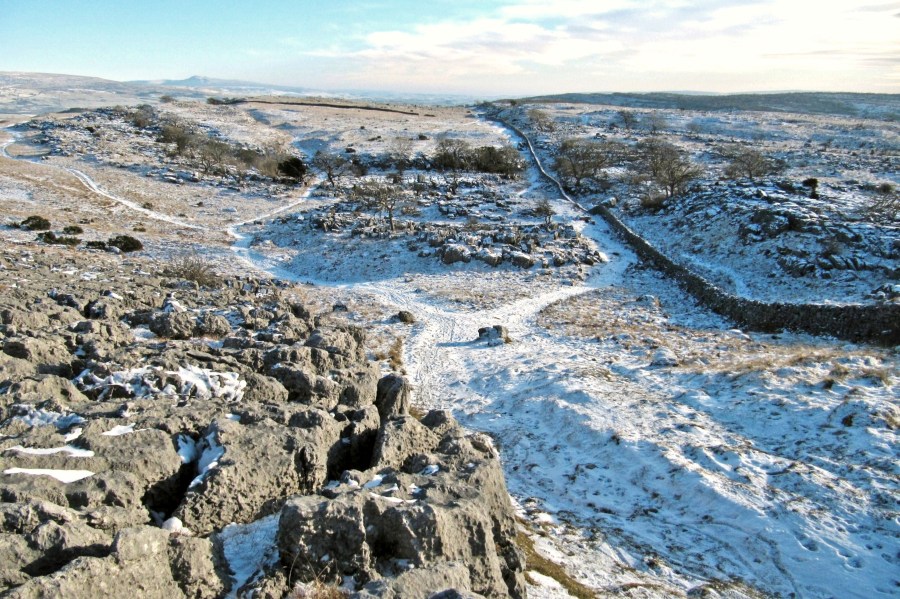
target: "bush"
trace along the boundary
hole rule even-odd
[[[58,245],[64,245],[72,247],[77,245],[81,242],[80,238],[68,236],[57,236],[51,230],[38,234],[38,240],[45,242],[43,243]]]
[[[69,225],[64,228],[62,232],[68,235],[77,235],[84,233],[83,228],[77,225]]]
[[[89,249],[93,249],[106,250],[107,246],[106,242],[98,240],[91,241],[87,241],[84,246]]]
[[[144,129],[154,125],[157,119],[157,112],[150,106],[145,104],[138,106],[135,110],[128,112],[128,120],[136,127],[140,129]]]
[[[50,221],[43,217],[37,215],[33,215],[28,217],[19,224],[21,228],[35,231],[44,230],[48,230],[52,227]]]
[[[123,252],[128,252],[139,251],[143,249],[143,244],[138,240],[133,237],[126,235],[121,235],[110,238],[107,242],[107,246],[117,248]]]
[[[308,169],[301,159],[295,156],[291,156],[281,160],[278,164],[278,171],[284,176],[298,181],[303,179]]]
[[[196,282],[198,285],[206,287],[220,287],[222,280],[219,274],[215,272],[213,263],[195,253],[174,258],[171,263],[163,269],[163,274],[170,277]]]
[[[725,176],[734,179],[745,177],[752,181],[765,175],[776,173],[784,166],[753,148],[737,146],[733,146],[724,149],[723,154],[731,160],[725,169]]]

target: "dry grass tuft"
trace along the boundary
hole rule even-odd
[[[288,599],[345,599],[350,596],[347,592],[340,588],[317,580],[313,582],[299,585],[294,588],[288,596]]]
[[[536,551],[533,541],[525,531],[520,531],[517,536],[516,543],[524,552],[526,557],[526,570],[532,570],[557,581],[573,597],[580,599],[594,599],[599,595],[588,587],[580,583],[569,575],[562,566],[541,555]]]
[[[389,350],[388,355],[389,362],[393,370],[401,373],[405,373],[405,369],[403,367],[403,338],[397,337],[392,344]]]

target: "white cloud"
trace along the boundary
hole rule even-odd
[[[887,59],[898,47],[893,5],[851,0],[702,0],[698,2],[663,0],[555,1],[524,0],[502,7],[487,17],[419,25],[408,30],[377,31],[362,39],[363,50],[320,50],[310,54],[341,60],[346,75],[358,84],[450,91],[473,91],[473,85],[483,85],[482,94],[493,86],[497,93],[596,90],[704,89],[712,91],[801,88],[838,89],[851,85],[871,88],[898,81],[898,66]]]

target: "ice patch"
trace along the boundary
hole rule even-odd
[[[372,480],[363,485],[363,488],[368,489],[372,489],[377,487],[383,484],[383,475],[375,475]]]

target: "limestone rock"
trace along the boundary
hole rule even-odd
[[[409,411],[411,392],[411,387],[406,379],[398,375],[390,374],[378,381],[375,403],[382,421],[407,415]]]

